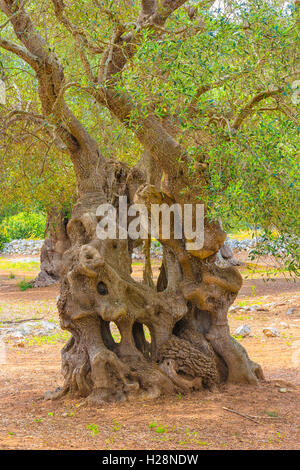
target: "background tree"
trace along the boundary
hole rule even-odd
[[[62,254],[69,245],[66,229],[66,223],[74,195],[76,185],[72,165],[67,156],[63,143],[56,138],[54,131],[35,110],[34,98],[18,74],[7,75],[5,71],[13,69],[14,63],[6,58],[2,62],[2,68],[7,90],[7,100],[10,106],[2,107],[0,116],[1,128],[1,189],[0,202],[1,212],[5,213],[6,207],[14,207],[15,211],[41,211],[47,214],[47,222],[44,228],[46,240],[43,245],[41,255],[41,270],[37,278],[33,283],[37,286],[45,286],[58,281]]]
[[[250,360],[244,348],[230,335],[226,314],[243,282],[236,268],[218,268],[215,263],[216,254],[227,236],[218,223],[211,220],[225,208],[230,208],[229,196],[236,195],[240,204],[233,204],[236,211],[252,210],[247,194],[256,195],[255,204],[261,215],[260,222],[267,226],[280,222],[280,201],[275,195],[283,179],[294,180],[295,165],[287,155],[295,154],[297,115],[290,102],[292,77],[297,76],[294,42],[296,37],[295,18],[297,11],[278,2],[268,1],[230,2],[219,12],[212,9],[213,1],[194,2],[194,7],[183,1],[100,2],[87,0],[75,5],[59,0],[47,1],[41,8],[33,2],[1,0],[0,5],[4,18],[0,47],[22,59],[34,71],[40,105],[39,114],[54,127],[55,134],[68,149],[76,174],[78,198],[67,228],[72,247],[64,254],[60,296],[58,305],[62,326],[73,334],[62,352],[64,386],[49,396],[58,397],[70,391],[86,395],[95,402],[106,400],[121,400],[140,393],[151,398],[171,391],[213,387],[224,380],[255,383],[264,376],[259,365]],[[130,203],[176,202],[180,204],[203,201],[207,206],[204,247],[199,250],[187,251],[184,240],[166,240],[159,236],[163,245],[164,257],[159,278],[155,288],[147,275],[142,285],[131,278],[131,255],[134,242],[120,239],[100,241],[96,235],[96,209],[100,203],[111,202],[118,212],[118,195],[127,195]],[[101,151],[102,134],[95,136],[86,112],[91,103],[102,113],[121,123],[134,144],[138,140],[144,151],[138,164],[130,166],[116,159],[107,160]],[[268,113],[273,115],[281,135],[285,124],[284,147],[273,141]],[[109,329],[110,322],[115,322],[121,332],[121,343],[115,344]],[[148,325],[151,335],[151,345],[146,341],[142,325]],[[258,184],[258,189],[249,189],[249,174]],[[292,231],[295,227],[294,219],[287,218]],[[83,107],[83,92],[90,97]],[[69,49],[70,35],[75,44]]]
[[[41,253],[41,271],[32,284],[36,287],[46,286],[58,281],[61,267],[62,254],[69,246],[69,241],[66,229],[66,224],[70,216],[72,206],[76,199],[76,187],[74,171],[65,145],[57,136],[54,128],[39,112],[35,87],[28,87],[28,78],[31,74],[30,70],[23,61],[5,54],[0,49],[0,70],[2,79],[6,86],[6,107],[0,105],[0,132],[1,138],[0,153],[1,157],[0,162],[1,167],[0,178],[1,182],[0,207],[0,214],[11,215],[20,211],[42,211],[47,217],[45,228],[45,240]],[[134,157],[133,152],[137,152],[137,145],[131,145],[131,154],[128,153],[128,143],[122,135],[122,130],[115,126],[112,133],[108,117],[105,118],[108,124],[107,131],[103,128],[104,149],[106,157],[110,156],[112,151],[111,144],[118,140],[118,150],[120,157],[130,162]],[[94,128],[101,123],[100,118],[95,121],[95,109],[87,111],[90,128]],[[10,241],[7,237],[2,241]]]

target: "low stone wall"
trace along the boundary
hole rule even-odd
[[[43,244],[44,240],[35,240],[17,239],[5,244],[2,253],[14,255],[18,254],[33,255],[39,255]],[[244,250],[248,250],[255,246],[257,240],[253,239],[246,239],[241,241],[234,239],[227,239],[225,244],[233,250],[234,249],[240,251]],[[151,254],[153,257],[162,258],[162,246],[156,246],[153,242],[151,245]],[[141,248],[135,248],[133,254],[133,259],[140,260],[144,257]]]
[[[14,255],[18,254],[35,255],[39,255],[41,250],[41,248],[44,242],[44,240],[36,240],[16,239],[18,240],[13,240],[9,243],[5,243],[2,252],[2,254],[9,254]]]
[[[2,253],[5,254],[28,254],[39,255],[41,248],[43,244],[44,240],[28,240],[21,239],[17,240],[13,240],[9,243],[5,243]],[[224,246],[232,250],[241,251],[245,250],[248,251],[254,248],[261,238],[258,238],[239,240],[232,238],[227,238]],[[151,254],[153,257],[162,258],[162,247],[152,243],[151,246]],[[133,259],[138,260],[143,259],[143,254],[141,248],[135,248],[133,254]],[[280,247],[282,252],[285,248]]]

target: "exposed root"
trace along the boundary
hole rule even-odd
[[[161,370],[167,375],[168,375],[173,382],[177,387],[180,390],[188,391],[193,390],[198,390],[202,389],[202,377],[196,377],[190,380],[180,375],[177,371],[178,367],[176,361],[173,359],[165,359],[160,365]]]
[[[214,388],[219,381],[218,374],[214,357],[205,354],[191,345],[188,341],[172,336],[172,338],[160,348],[159,355],[160,363],[161,363],[160,367],[179,387],[181,383],[183,389],[187,389],[192,388],[196,385],[202,387],[202,385],[207,388]],[[189,383],[189,378],[193,379]]]
[[[44,399],[47,400],[56,400],[61,398],[67,394],[69,390],[69,387],[59,387],[52,391],[46,391],[44,394]]]

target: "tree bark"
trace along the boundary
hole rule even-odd
[[[63,254],[70,246],[70,241],[68,236],[66,226],[67,228],[68,219],[63,210],[52,209],[48,214],[45,234],[47,234],[41,250],[40,261],[40,271],[33,283],[33,287],[45,287],[59,282],[62,265],[62,260]]]

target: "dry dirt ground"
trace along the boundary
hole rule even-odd
[[[252,336],[239,340],[247,349],[251,358],[261,364],[267,380],[256,386],[225,385],[217,392],[202,391],[183,396],[162,397],[153,402],[143,401],[93,407],[86,404],[83,399],[66,398],[58,402],[44,401],[43,394],[45,390],[53,389],[62,384],[60,369],[60,352],[66,337],[60,333],[48,338],[33,338],[18,342],[12,339],[5,343],[5,359],[0,366],[0,449],[164,449],[298,449],[300,442],[299,422],[300,413],[300,283],[287,282],[282,276],[273,282],[265,282],[259,277],[246,279],[235,305],[241,307],[259,305],[260,310],[232,310],[229,315],[231,331],[244,324],[251,326]],[[10,271],[0,270],[0,321],[44,316],[46,320],[57,321],[55,302],[59,287],[32,289],[21,292],[16,284],[24,277],[24,271],[13,270],[17,278],[9,279]],[[280,337],[266,337],[262,330],[267,326],[275,326],[280,332]],[[138,279],[141,275],[141,266],[134,266],[134,274]],[[32,277],[37,273],[33,271],[25,273],[27,277]],[[247,417],[227,411],[224,407],[245,415]],[[286,315],[289,308],[294,308],[292,315]]]

